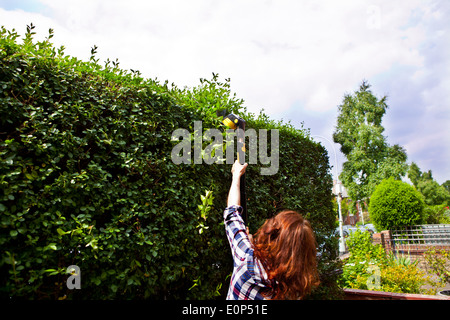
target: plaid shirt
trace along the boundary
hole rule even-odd
[[[260,261],[254,255],[254,250],[247,234],[245,225],[241,216],[242,207],[233,205],[225,209],[224,214],[224,220],[228,241],[229,241],[233,257],[234,265],[233,271],[227,296],[227,300],[262,300],[265,298],[261,295],[261,291],[269,288],[269,282],[267,279],[267,275]]]

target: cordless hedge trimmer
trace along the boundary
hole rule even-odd
[[[238,129],[237,144],[237,159],[241,165],[245,163],[245,120],[234,114],[229,114],[225,116],[224,115],[222,123],[231,129]],[[240,182],[241,205],[243,209],[242,216],[246,226],[248,221],[247,202],[246,194],[245,177],[245,173],[240,177]]]

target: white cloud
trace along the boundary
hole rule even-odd
[[[38,13],[0,10],[0,24],[23,31],[31,20],[37,26],[38,36],[45,37],[48,28],[54,28],[56,45],[65,45],[67,53],[87,60],[94,43],[99,47],[98,56],[101,61],[118,58],[123,68],[139,69],[146,77],[167,80],[181,86],[196,86],[200,77],[210,77],[212,72],[231,78],[232,89],[244,100],[250,111],[256,112],[263,107],[271,116],[278,117],[295,106],[303,108],[301,112],[314,112],[328,116],[341,102],[344,94],[356,90],[363,79],[378,81],[384,79],[383,93],[393,97],[408,94],[419,95],[426,109],[441,110],[450,103],[447,78],[450,64],[448,59],[438,55],[435,63],[428,55],[432,46],[437,45],[448,56],[449,46],[441,43],[448,40],[448,5],[446,1],[410,0],[375,0],[371,1],[349,0],[340,1],[294,0],[263,1],[259,0],[189,0],[142,1],[134,0],[70,0],[66,1],[40,0],[49,9]],[[428,112],[431,123],[440,111]],[[399,75],[394,72],[405,68],[410,72]],[[414,143],[406,140],[404,144],[409,146]],[[400,80],[404,81],[403,86],[395,83]],[[380,92],[379,88],[373,87],[373,92]],[[447,112],[441,120],[449,117]],[[306,123],[307,128],[315,125]]]
[[[62,1],[42,0],[51,10],[51,18],[39,17],[35,23],[41,28],[42,20],[53,21],[56,34],[63,38],[69,53],[86,59],[93,44],[99,45],[99,57],[113,59],[118,58],[124,67],[140,69],[149,77],[156,77],[184,85],[197,85],[199,77],[208,77],[212,71],[232,78],[233,87],[247,101],[249,108],[254,110],[264,107],[270,114],[288,109],[295,101],[301,101],[309,110],[326,111],[334,108],[342,93],[359,81],[386,70],[394,63],[421,65],[421,58],[413,47],[423,36],[419,30],[397,28],[408,21],[409,11],[418,3],[413,1],[402,2],[401,10],[389,1],[379,1],[379,5],[365,4],[360,1],[190,1],[104,1],[86,0]]]

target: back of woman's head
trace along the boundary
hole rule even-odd
[[[308,221],[304,219],[299,213],[289,210],[285,210],[265,222],[263,226],[259,229],[254,238],[255,254],[265,267],[271,284],[271,290],[265,294],[273,299],[300,299],[309,293],[314,286],[318,285],[318,280],[316,254],[316,243],[313,231]]]

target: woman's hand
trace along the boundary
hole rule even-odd
[[[240,192],[240,179],[243,174],[244,174],[248,165],[246,162],[243,166],[236,160],[232,167],[232,180],[228,196],[227,202],[227,206],[236,205],[240,206],[241,205]]]
[[[240,178],[245,172],[248,165],[248,163],[240,164],[238,160],[236,160],[233,165],[231,171],[234,179],[235,178]]]

